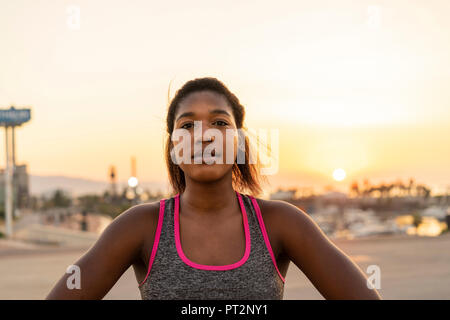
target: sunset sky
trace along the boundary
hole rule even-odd
[[[116,165],[119,180],[126,180],[130,174],[130,157],[136,156],[138,179],[146,181],[167,181],[163,154],[164,125],[169,84],[172,80],[171,95],[189,79],[212,75],[224,82],[238,97],[246,109],[246,123],[249,128],[278,129],[280,138],[279,173],[271,178],[272,185],[320,187],[329,183],[345,190],[353,179],[362,182],[365,177],[374,183],[414,178],[440,192],[450,184],[450,1],[445,1],[259,1],[124,1],[0,0],[0,108],[31,106],[33,119],[17,131],[17,161],[28,164],[30,175],[61,175],[106,181],[109,165]],[[343,168],[348,176],[341,182],[334,181],[332,174],[335,168]],[[79,29],[74,25],[72,5],[80,9]],[[0,167],[5,165],[4,136],[2,132]]]

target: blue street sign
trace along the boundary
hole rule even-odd
[[[9,108],[11,109],[0,109],[0,125],[3,126],[8,126],[19,125],[26,122],[30,120],[31,116],[31,109],[16,109],[13,107]]]

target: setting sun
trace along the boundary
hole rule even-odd
[[[341,181],[346,178],[346,173],[343,169],[339,168],[333,171],[333,178],[337,181]]]

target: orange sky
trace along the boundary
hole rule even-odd
[[[17,156],[19,163],[26,162],[32,175],[62,175],[105,180],[110,164],[116,165],[119,179],[124,181],[130,173],[130,156],[136,156],[138,175],[141,180],[166,180],[163,158],[163,132],[169,82],[173,79],[173,92],[186,81],[195,77],[212,76],[219,78],[238,96],[247,109],[247,127],[278,129],[280,134],[280,171],[271,181],[285,185],[319,185],[332,183],[332,170],[341,167],[347,172],[347,178],[335,185],[346,186],[353,178],[361,181],[365,178],[386,182],[412,177],[439,190],[450,184],[450,31],[450,3],[446,1],[279,1],[264,4],[260,1],[230,1],[214,4],[210,1],[151,3],[147,1],[10,1],[0,0],[0,107],[32,106],[32,121],[17,131]],[[74,30],[68,26],[68,4],[80,7],[80,30]],[[5,157],[1,156],[0,165],[4,166]],[[4,151],[4,137],[0,146]]]

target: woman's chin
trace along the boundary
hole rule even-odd
[[[230,170],[229,166],[225,166],[222,164],[197,164],[195,165],[190,165],[188,169],[188,174],[184,169],[185,174],[189,175],[191,179],[203,182],[207,182],[214,181],[224,176],[228,170]]]

